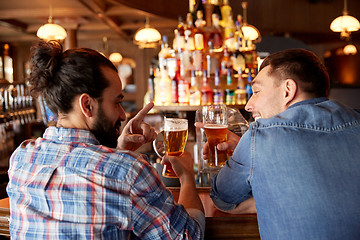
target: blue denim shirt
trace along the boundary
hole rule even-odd
[[[302,101],[293,105],[278,115],[268,119],[261,119],[251,124],[249,129],[241,139],[235,150],[233,155],[226,164],[214,178],[211,196],[215,204],[221,209],[230,210],[243,201],[253,196],[256,204],[260,235],[262,239],[360,239],[360,114],[337,102],[323,98]]]

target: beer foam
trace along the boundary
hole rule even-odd
[[[205,123],[204,128],[211,129],[221,129],[228,128],[228,127],[227,125],[217,124],[206,124]]]
[[[167,131],[186,130],[188,129],[188,123],[187,119],[181,119],[171,118],[167,118],[165,121],[165,129],[163,130]]]

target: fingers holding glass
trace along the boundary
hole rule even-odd
[[[188,134],[188,119],[170,118],[164,118],[164,131],[160,132],[153,143],[154,150],[159,155],[157,156],[162,157],[166,154],[170,156],[180,156],[184,152]],[[172,168],[171,163],[167,162],[164,165],[162,175],[165,177],[169,177],[173,178],[177,177]],[[158,136],[162,135],[162,139]]]

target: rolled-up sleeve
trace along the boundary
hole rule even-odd
[[[132,199],[132,215],[133,231],[136,236],[141,239],[202,239],[204,234],[204,228],[205,218],[203,214],[193,210],[187,212],[183,206],[175,202],[172,195],[161,182],[160,178],[154,168],[146,164],[138,165],[138,169],[133,173],[137,175],[136,180],[132,185],[131,197]]]

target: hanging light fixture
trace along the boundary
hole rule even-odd
[[[341,39],[347,39],[350,37],[350,33],[354,31],[358,31],[360,28],[360,24],[358,20],[355,17],[348,15],[347,6],[347,0],[344,0],[344,4],[343,15],[338,17],[332,21],[330,25],[330,29],[335,32],[341,32],[340,37],[341,35]]]
[[[150,27],[149,23],[149,19],[147,16],[146,19],[145,27],[137,30],[134,36],[134,43],[138,45],[141,48],[154,48],[159,44],[161,39],[161,35],[157,29]]]
[[[109,60],[115,64],[119,64],[122,60],[123,58],[121,54],[117,52],[114,52],[110,54],[109,59]]]
[[[244,1],[243,3],[242,1],[243,15],[243,25],[241,29],[242,29],[244,35],[244,39],[247,40],[254,41],[258,40],[259,42],[261,39],[259,30],[254,26],[247,23],[247,5],[248,3]]]
[[[357,49],[356,46],[350,43],[348,44],[344,47],[343,51],[345,55],[355,55],[357,53]]]
[[[65,30],[62,26],[53,23],[52,12],[52,7],[50,4],[49,16],[48,23],[43,25],[39,28],[37,32],[37,36],[42,39],[45,40],[49,41],[50,40],[56,40],[60,41],[65,39],[67,35],[66,31]]]

